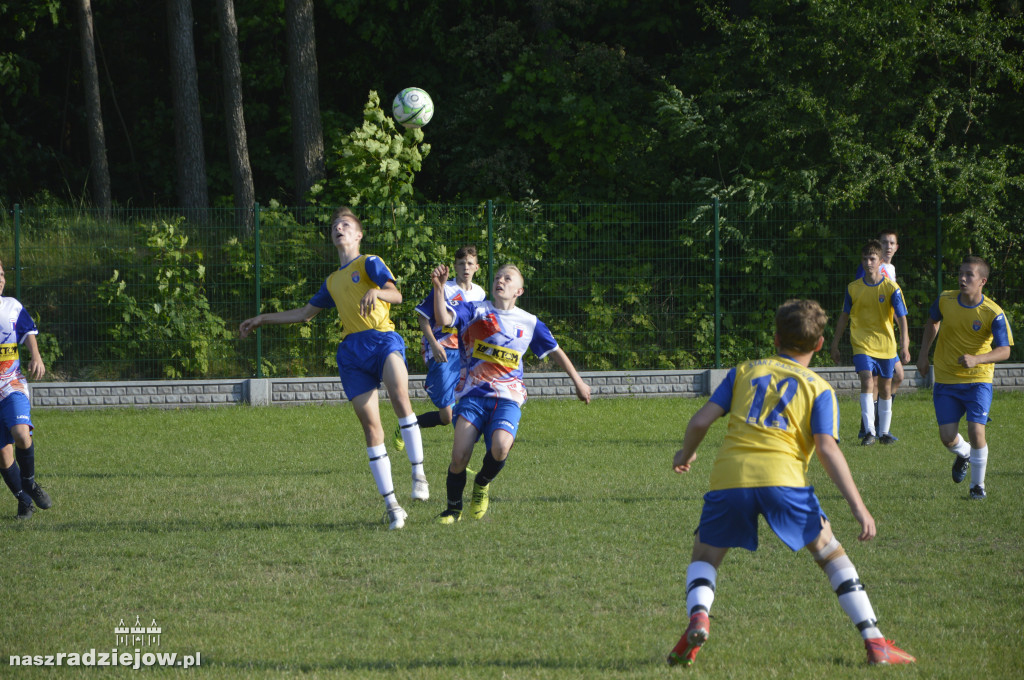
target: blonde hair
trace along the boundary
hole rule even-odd
[[[780,349],[787,350],[794,350],[800,353],[806,353],[815,351],[818,340],[822,336],[828,321],[827,315],[818,302],[813,300],[791,299],[783,303],[778,309],[776,315],[776,332]]]
[[[518,266],[512,263],[506,263],[498,267],[494,274],[497,274],[505,270],[510,270],[515,271],[519,276],[521,281],[525,286],[525,278],[522,273]]]
[[[342,206],[335,211],[330,221],[330,226],[332,227],[343,217],[348,217],[356,223],[360,232],[363,232],[363,224],[351,209],[346,206]]]

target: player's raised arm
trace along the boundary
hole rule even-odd
[[[433,270],[431,277],[434,295],[434,312],[435,320],[441,327],[450,326],[454,321],[454,314],[448,307],[444,291],[444,287],[449,275],[449,268],[445,265],[440,265]]]

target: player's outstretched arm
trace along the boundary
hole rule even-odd
[[[697,450],[711,426],[717,419],[725,415],[726,411],[719,405],[711,401],[707,401],[690,420],[687,425],[682,448],[676,452],[673,462],[673,470],[677,473],[683,473],[688,472],[697,455]]]
[[[871,540],[877,533],[874,519],[866,507],[861,497],[854,481],[847,462],[835,439],[831,435],[823,434],[814,434],[815,446],[817,455],[829,477],[849,504],[852,513],[861,526],[861,533],[858,538],[862,541]]]
[[[279,312],[261,314],[242,321],[239,327],[240,337],[244,339],[255,329],[263,325],[275,325],[306,322],[315,317],[323,309],[307,303],[302,307],[292,309]]]
[[[591,388],[580,376],[569,358],[561,348],[556,348],[550,355],[570,377],[573,381],[578,399],[589,405],[591,396]]]

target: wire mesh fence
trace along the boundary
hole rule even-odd
[[[495,267],[510,261],[522,268],[527,285],[518,305],[543,319],[580,370],[699,369],[726,365],[771,351],[774,309],[791,296],[817,298],[833,318],[840,313],[846,286],[854,277],[863,244],[884,228],[896,231],[901,245],[894,262],[910,310],[911,346],[914,355],[929,305],[941,289],[956,287],[956,269],[966,250],[958,240],[946,238],[940,202],[872,203],[843,210],[814,203],[707,203],[690,204],[504,204],[385,206],[357,210],[366,229],[361,252],[379,255],[390,268],[405,299],[390,312],[407,345],[410,371],[424,372],[415,305],[430,291],[429,271],[437,262],[450,263],[460,245],[476,245],[481,268],[475,280],[487,289]],[[102,214],[84,209],[37,207],[0,212],[0,253],[7,276],[5,295],[19,298],[36,320],[48,379],[74,381],[335,375],[335,348],[341,332],[335,311],[327,310],[308,324],[262,327],[250,339],[238,339],[238,322],[261,311],[279,311],[305,305],[340,261],[326,234],[330,209],[272,206],[241,216],[229,208],[184,216],[172,210],[123,210]],[[994,245],[999,254],[985,292],[1006,310],[1012,324],[1021,310],[1024,253],[1019,241]],[[533,358],[527,370],[542,370],[545,365]],[[847,366],[850,360],[848,339],[841,344]],[[1021,350],[1015,347],[1010,361],[1021,361]],[[817,356],[816,365],[832,363],[826,355]]]

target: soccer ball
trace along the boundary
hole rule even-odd
[[[396,121],[407,128],[419,128],[427,124],[431,120],[434,110],[432,99],[428,93],[422,89],[415,87],[410,87],[401,91],[395,98],[393,102],[393,115]]]

